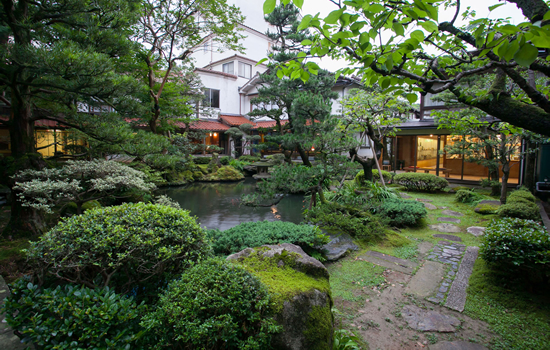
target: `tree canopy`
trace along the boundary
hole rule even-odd
[[[460,103],[477,108],[501,120],[534,132],[550,135],[550,102],[548,98],[549,88],[546,83],[550,74],[548,50],[550,46],[550,8],[544,0],[506,0],[516,5],[525,18],[525,22],[515,25],[507,19],[477,18],[475,12],[461,7],[460,1],[442,0],[406,0],[402,1],[386,0],[356,0],[340,1],[334,0],[335,9],[326,18],[309,14],[304,16],[298,29],[310,28],[315,35],[313,39],[301,43],[312,47],[308,54],[295,61],[286,63],[281,69],[284,74],[294,78],[303,78],[305,72],[315,73],[302,64],[307,57],[328,57],[346,60],[350,65],[339,73],[346,74],[358,73],[368,85],[378,84],[384,89],[383,93],[394,91],[407,93],[411,102],[416,101],[418,92],[435,94],[449,90]],[[480,74],[492,74],[492,84],[474,95],[460,85],[464,78]],[[439,21],[439,14],[444,9],[455,12],[451,21]],[[270,12],[277,0],[266,0],[263,11]],[[494,0],[489,7],[490,12],[503,4]],[[457,25],[459,17],[466,21],[465,25]],[[293,0],[300,8],[304,0]],[[291,0],[281,0],[287,4]]]

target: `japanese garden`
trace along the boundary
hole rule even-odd
[[[104,349],[291,350],[428,349],[433,350],[550,349],[550,5],[547,0],[202,0],[1,0],[0,13],[0,349]]]

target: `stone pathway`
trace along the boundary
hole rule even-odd
[[[450,267],[436,292],[434,294],[436,295],[426,299],[435,303],[442,303],[445,299],[445,297],[451,286],[459,268],[460,262],[464,253],[466,246],[455,242],[439,241],[430,255],[427,256],[427,259],[440,262],[444,264],[448,264]]]
[[[429,228],[436,231],[447,233],[457,233],[461,232],[461,228],[453,224],[447,223],[441,223],[439,224],[429,225]]]
[[[454,341],[452,342],[439,342],[433,345],[429,345],[429,350],[483,350],[488,349],[480,344],[470,342],[462,341]]]
[[[423,331],[447,333],[456,331],[456,327],[460,325],[461,323],[456,317],[444,315],[438,312],[430,310],[422,309],[414,305],[407,305],[403,308],[402,315],[403,317],[410,327],[416,330]]]
[[[473,270],[474,263],[478,255],[479,249],[478,247],[468,247],[460,265],[457,276],[454,280],[446,300],[445,306],[460,312],[464,310],[466,298],[466,292],[468,285],[469,278]]]
[[[430,210],[436,210],[437,208],[436,206],[430,203],[423,203],[426,208]]]
[[[467,228],[467,232],[477,237],[484,235],[486,228],[486,227],[473,226]]]
[[[457,218],[443,217],[438,217],[437,219],[438,221],[447,222],[451,222],[457,224],[458,224],[462,221],[461,220]]]
[[[410,275],[418,264],[410,261],[394,257],[393,256],[374,251],[368,251],[367,253],[360,256],[359,259],[365,260],[374,264],[392,269],[400,272],[405,273]]]
[[[459,237],[454,235],[444,234],[434,234],[433,237],[438,238],[440,238],[448,240],[457,242],[461,242],[463,240]]]
[[[444,210],[443,212],[442,210],[442,215],[450,216],[454,216],[461,217],[465,215],[462,213],[450,210]]]

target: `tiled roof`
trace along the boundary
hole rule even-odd
[[[225,131],[229,129],[230,127],[226,125],[216,121],[206,120],[199,120],[191,122],[189,129],[194,130],[198,130],[219,131]],[[175,125],[181,128],[186,128],[185,124],[181,122],[177,122],[179,123],[175,123]]]
[[[268,121],[258,121],[254,127],[254,129],[263,128],[274,128],[276,125],[276,121],[274,120],[270,120]],[[285,125],[288,121],[289,120],[282,120],[280,124]]]
[[[237,116],[221,115],[220,118],[227,124],[231,126],[238,126],[244,124],[250,124],[255,125],[255,122],[251,121],[247,119],[243,116]]]

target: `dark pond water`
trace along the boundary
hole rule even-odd
[[[180,204],[182,208],[190,211],[191,215],[197,216],[200,224],[210,229],[216,229],[225,230],[233,227],[243,222],[251,222],[267,220],[272,221],[278,220],[298,223],[302,221],[302,213],[304,208],[303,195],[289,195],[275,206],[269,207],[254,208],[246,206],[241,206],[239,200],[242,194],[252,193],[255,189],[256,180],[247,177],[244,181],[236,183],[194,183],[186,186],[162,188],[157,193],[165,194]]]

